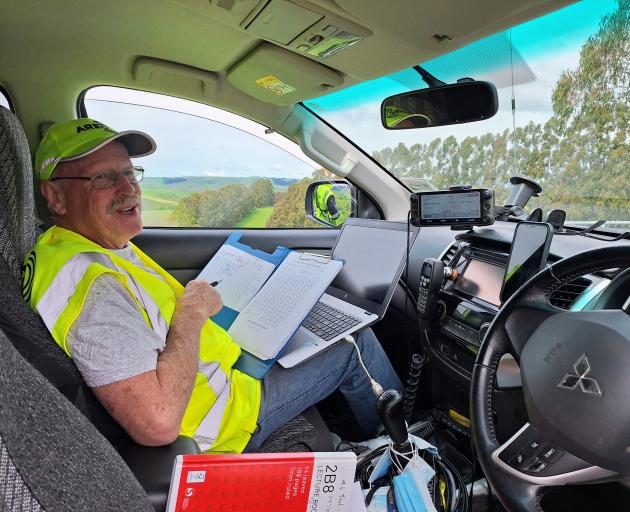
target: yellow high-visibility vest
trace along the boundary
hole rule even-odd
[[[176,298],[183,293],[183,286],[132,243],[132,249],[144,266],[154,271],[159,277],[135,265],[76,233],[54,225],[40,236],[32,251],[27,255],[23,268],[23,295],[33,310],[38,312],[54,338],[68,356],[72,357],[67,342],[67,333],[83,308],[90,287],[98,276],[107,273],[118,279],[134,299],[148,326],[165,340],[176,305]],[[261,382],[232,367],[240,354],[240,348],[222,328],[209,320],[203,326],[200,337],[199,365],[192,394],[183,418],[180,433],[195,438],[203,451],[218,452],[242,452],[256,426],[261,396]]]

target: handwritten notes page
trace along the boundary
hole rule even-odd
[[[307,253],[291,252],[268,280],[259,292],[243,309],[228,331],[235,341],[244,349],[263,360],[274,358],[298,327],[342,267],[342,262]]]
[[[275,266],[271,263],[263,260],[227,243],[221,247],[203,270],[197,278],[211,282],[219,281],[216,287],[222,298],[224,305],[240,312],[257,293],[274,270]]]

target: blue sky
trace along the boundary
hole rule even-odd
[[[144,131],[152,136],[156,141],[158,149],[154,154],[136,161],[146,169],[147,176],[260,176],[290,178],[300,178],[311,174],[314,166],[281,149],[237,128],[192,115],[160,109],[103,101],[86,100],[86,106],[89,116],[106,123],[118,131],[132,129]]]
[[[424,64],[427,69],[448,83],[464,76],[491,81],[498,86],[500,107],[497,115],[487,121],[425,130],[387,131],[380,126],[380,102],[388,95],[424,86],[414,70],[406,70],[341,91],[306,103],[369,153],[402,142],[406,144],[427,143],[437,137],[455,136],[460,139],[470,135],[501,131],[533,121],[544,122],[551,116],[550,94],[561,72],[578,66],[579,50],[589,35],[596,32],[602,15],[611,12],[616,6],[615,0],[585,0],[569,7],[481,41]],[[118,130],[137,129],[145,131],[156,139],[159,151],[138,161],[147,169],[147,176],[259,176],[293,178],[308,176],[318,165],[302,155],[295,145],[276,134],[266,135],[262,126],[242,128],[257,136],[225,125],[209,122],[206,118],[234,122],[234,116],[209,107],[182,100],[109,88],[92,89],[85,100],[88,114]],[[89,101],[97,97],[133,103],[150,102],[162,108],[156,109],[121,104],[110,101]],[[512,93],[516,100],[517,110],[514,119],[510,108]],[[185,109],[190,115],[168,111]],[[511,60],[514,64],[514,86],[512,82]],[[268,144],[259,139],[271,140],[276,146]],[[510,53],[510,37],[515,51]]]

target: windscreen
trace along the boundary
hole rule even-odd
[[[626,0],[581,0],[542,16],[461,47],[430,60],[418,63],[422,69],[445,83],[452,84],[463,78],[492,82],[497,87],[499,110],[493,117],[479,122],[404,130],[387,130],[381,123],[381,103],[389,96],[429,87],[415,68],[409,68],[305,101],[305,105],[353,142],[413,191],[441,190],[461,184],[495,189],[497,205],[504,205],[512,189],[511,176],[525,174],[543,185],[543,193],[529,201],[526,213],[539,206],[545,212],[560,208],[565,210],[570,225],[587,226],[600,219],[607,221],[606,227],[627,229],[630,224],[630,181],[626,178],[630,163],[630,115],[630,73],[628,69],[630,30],[630,2]]]
[[[407,230],[387,229],[346,224],[343,228],[333,252],[333,257],[344,260],[344,266],[333,282],[332,287],[348,292],[356,297],[376,303],[380,305],[388,300],[388,292],[392,283],[398,279],[401,265],[405,256],[407,248]]]

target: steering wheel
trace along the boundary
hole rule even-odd
[[[482,468],[504,506],[514,512],[542,511],[540,501],[550,486],[618,480],[630,472],[630,311],[627,303],[620,309],[592,311],[566,311],[550,305],[549,298],[554,291],[581,275],[605,269],[630,267],[630,245],[591,250],[560,261],[537,274],[524,285],[504,304],[491,325],[480,348],[473,370],[470,402],[473,438]],[[492,406],[492,396],[499,359],[510,352],[519,364],[529,422],[502,445],[497,439]]]

